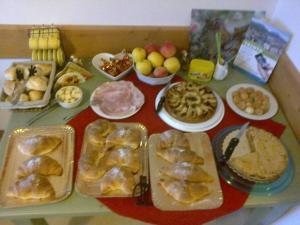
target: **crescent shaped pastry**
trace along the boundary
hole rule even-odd
[[[165,160],[171,163],[183,162],[187,162],[195,164],[203,164],[204,161],[202,157],[198,156],[195,152],[188,150],[187,150],[180,148],[168,148],[170,149],[162,150],[157,149],[156,154]]]
[[[23,162],[16,172],[18,178],[22,178],[27,176],[33,173],[36,173],[44,176],[48,176],[53,175],[58,176],[62,175],[63,170],[61,165],[54,159],[48,156],[43,155],[41,156],[36,156]]]
[[[132,173],[136,173],[139,169],[140,167],[139,158],[139,151],[132,150],[131,148],[127,147],[117,147],[112,150],[107,152],[106,155],[105,157],[104,155],[104,160],[107,167],[120,166],[121,166],[128,168]]]
[[[31,175],[21,179],[17,181],[14,185],[10,187],[9,191],[6,196],[18,198],[24,200],[50,200],[55,198],[55,192],[51,184],[46,177],[36,174],[31,174]]]
[[[139,130],[133,128],[127,127],[121,127],[123,128],[119,128],[113,132],[108,136],[106,140],[106,144],[108,144],[108,146],[116,146],[120,145],[121,146],[125,146],[129,147],[133,149],[137,149],[140,145],[141,141],[141,135]]]
[[[61,138],[60,138],[53,136],[36,135],[31,137],[30,137],[20,141],[17,146],[20,152],[24,153],[23,154],[32,156],[41,155],[48,153],[54,150],[59,146],[62,141]]]
[[[106,194],[113,191],[120,191],[125,194],[127,195],[131,195],[135,186],[135,182],[134,175],[127,168],[123,167],[113,167],[108,171],[106,172],[99,182],[99,189],[102,194]]]
[[[175,179],[188,181],[191,182],[198,182],[209,183],[213,182],[213,178],[205,171],[204,171],[200,165],[197,165],[189,163],[183,162],[179,162],[181,163],[177,163],[162,167],[160,171],[162,174]]]
[[[181,181],[173,179],[160,179],[159,183],[165,192],[177,201],[182,202],[180,203],[190,204],[194,202],[202,200],[205,197],[210,194],[210,192],[207,187],[203,185],[200,183],[191,183],[183,181]]]

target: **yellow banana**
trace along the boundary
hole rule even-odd
[[[63,66],[65,59],[64,53],[62,49],[60,48],[58,48],[57,51],[57,61],[59,66]]]
[[[47,50],[48,56],[48,61],[52,61],[53,59],[53,54],[51,49],[49,49]]]
[[[32,53],[32,57],[31,55],[32,61],[37,61],[38,59],[38,53],[37,55],[38,50],[33,50]]]

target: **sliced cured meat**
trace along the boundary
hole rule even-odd
[[[111,82],[107,82],[102,84],[95,90],[93,98],[91,104],[98,107],[102,112],[108,115],[115,116],[120,116],[125,115],[136,110],[142,106],[144,102],[144,96],[141,91],[134,86],[132,82],[126,81],[115,81]]]

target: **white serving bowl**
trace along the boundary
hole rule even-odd
[[[160,85],[168,83],[175,75],[175,73],[164,77],[152,77],[143,75],[134,65],[134,69],[136,73],[139,80],[145,83],[152,85]]]
[[[93,66],[100,72],[105,76],[110,79],[114,80],[118,80],[122,78],[129,73],[133,66],[132,64],[127,70],[126,70],[116,76],[113,76],[100,68],[101,64],[102,66],[101,59],[109,60],[111,58],[117,57],[115,58],[121,57],[123,53],[119,53],[115,55],[108,53],[100,53],[93,57],[92,62]],[[131,54],[128,54],[131,59],[132,63],[133,61]]]
[[[61,88],[56,92],[55,97],[58,103],[64,108],[68,109],[77,107],[81,102],[83,98],[83,93],[81,89],[79,87],[75,86],[65,86]]]

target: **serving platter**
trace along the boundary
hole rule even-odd
[[[205,183],[211,193],[203,199],[190,204],[181,203],[175,200],[166,193],[158,183],[161,176],[159,176],[161,168],[170,164],[162,158],[157,156],[156,152],[160,136],[160,134],[152,134],[149,139],[149,155],[150,175],[152,195],[153,204],[158,208],[162,210],[169,211],[184,211],[204,209],[212,209],[217,208],[221,206],[223,202],[223,197],[213,152],[211,144],[209,138],[207,134],[203,132],[197,132],[193,133],[184,133],[190,144],[192,152],[193,151],[204,159],[204,163],[202,167],[213,179],[213,183]]]
[[[280,192],[287,188],[292,181],[294,176],[294,166],[293,161],[288,151],[287,150],[288,156],[288,164],[286,169],[284,173],[276,180],[272,182],[266,183],[255,182],[245,179],[234,171],[228,164],[223,162],[223,149],[222,147],[225,137],[230,133],[241,128],[241,125],[235,125],[226,128],[217,133],[212,140],[212,144],[216,160],[219,173],[222,178],[230,185],[242,191],[247,192],[251,192],[251,194],[260,195],[272,195]]]
[[[133,176],[137,185],[140,180],[140,176],[145,176],[148,183],[149,178],[148,175],[149,174],[148,167],[148,153],[147,149],[148,137],[147,130],[145,126],[139,123],[114,123],[117,128],[125,128],[123,127],[132,128],[138,130],[141,134],[141,142],[139,147],[134,151],[139,151],[139,156],[140,168],[138,172]],[[94,181],[88,181],[82,178],[78,172],[76,177],[75,186],[76,191],[80,194],[85,196],[100,197],[125,197],[140,196],[139,188],[137,188],[135,192],[128,196],[123,193],[119,191],[114,191],[104,194],[100,193],[99,188],[99,182],[100,178]],[[89,145],[87,133],[88,129],[92,126],[92,123],[85,128],[85,130],[81,152],[81,158],[88,150]]]
[[[264,120],[268,119],[272,117],[277,113],[278,109],[278,105],[276,99],[270,92],[259,86],[253,84],[245,83],[241,83],[233,86],[228,89],[226,93],[226,100],[229,106],[234,112],[243,117],[248,119],[255,120]],[[233,101],[232,94],[240,88],[253,88],[260,91],[269,98],[270,105],[269,109],[265,114],[261,115],[256,115],[247,113],[239,109]]]
[[[0,193],[0,207],[11,208],[46,204],[58,202],[68,197],[72,190],[74,155],[74,147],[75,131],[70,125],[56,125],[54,126],[50,126],[31,128],[19,128],[12,131],[8,138],[8,141],[5,150],[4,158],[1,170]],[[22,154],[18,149],[17,144],[25,138],[37,135],[55,136],[61,138],[63,142],[53,151],[46,154],[57,161],[63,167],[63,172],[61,176],[47,176],[47,178],[52,185],[55,191],[55,198],[51,200],[23,200],[8,196],[7,195],[10,186],[13,185],[16,180],[16,171],[21,163],[33,157]]]
[[[166,111],[164,107],[163,107],[159,113],[160,118],[165,122],[172,127],[182,131],[191,132],[201,132],[209,130],[213,128],[219,124],[222,120],[224,116],[225,112],[225,109],[224,104],[221,98],[217,93],[213,91],[214,94],[217,99],[217,106],[216,110],[214,114],[209,120],[199,123],[188,123],[178,120],[173,117]],[[155,101],[155,108],[157,107],[158,103],[164,92],[164,87],[157,95]],[[171,87],[177,84],[178,82],[174,83],[169,86]]]

